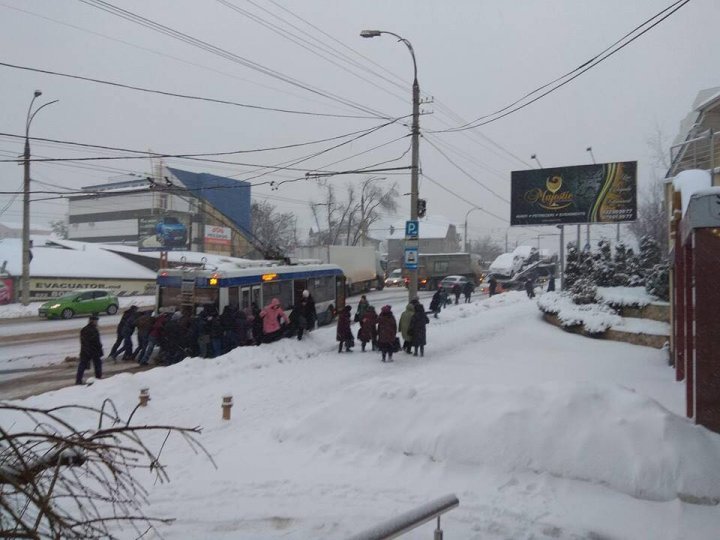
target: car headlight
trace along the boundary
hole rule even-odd
[[[49,309],[55,309],[60,307],[62,305],[58,303],[59,304],[54,304],[50,306],[49,305]]]

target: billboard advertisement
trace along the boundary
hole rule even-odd
[[[190,230],[189,217],[185,215],[158,215],[138,218],[138,248],[139,252],[162,251],[190,251]]]
[[[230,246],[232,237],[231,229],[228,227],[209,225],[205,225],[204,241],[205,245],[224,246]]]
[[[511,225],[579,224],[584,223],[616,223],[634,221],[637,216],[637,162],[633,161],[517,171],[513,171],[511,178]]]

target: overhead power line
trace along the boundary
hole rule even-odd
[[[615,54],[662,22],[690,2],[690,0],[678,0],[662,10],[640,24],[590,59],[574,69],[549,82],[542,85],[502,108],[477,118],[471,122],[454,128],[432,131],[436,133],[449,133],[473,129],[496,121],[520,110],[539,100],[562,87]]]
[[[502,221],[508,222],[508,219],[497,215],[492,212],[485,209],[476,204],[469,201],[467,197],[459,194],[447,187],[442,183],[434,179],[422,171],[421,174],[422,176],[429,181],[460,200],[465,203],[477,208],[484,213]]]
[[[175,39],[258,72],[269,77],[279,80],[291,85],[368,114],[384,117],[389,116],[378,111],[330,92],[315,87],[263,65],[204,41],[127,10],[123,9],[103,0],[78,0],[85,4],[99,9]]]
[[[0,62],[0,66],[15,69],[34,72],[99,84],[147,93],[190,100],[199,101],[251,109],[299,115],[353,119],[389,119],[385,117],[377,116],[350,115],[330,113],[323,113],[256,105],[220,99],[185,94],[163,90],[154,89],[128,84],[60,72],[32,67]]]

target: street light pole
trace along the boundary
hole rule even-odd
[[[464,223],[464,241],[465,247],[464,251],[469,254],[468,229],[468,217],[470,213],[476,210],[481,210],[481,208],[477,207],[473,207],[466,213]]]
[[[418,216],[418,194],[419,188],[418,184],[419,170],[419,138],[420,130],[419,126],[420,106],[420,92],[417,74],[417,66],[413,46],[408,40],[393,32],[377,30],[363,30],[359,35],[364,38],[371,38],[380,36],[384,34],[392,35],[405,44],[412,56],[414,74],[412,90],[413,113],[412,114],[412,127],[411,134],[412,138],[411,147],[411,206],[410,219],[417,222]],[[418,284],[418,269],[417,265],[409,273],[408,293],[410,301],[417,296]],[[419,248],[418,250],[418,262],[419,260]]]
[[[30,154],[29,131],[32,120],[41,109],[58,101],[56,100],[46,103],[32,112],[32,108],[36,99],[42,95],[41,90],[35,90],[34,95],[31,101],[26,118],[25,142],[24,151],[23,212],[22,251],[21,299],[21,303],[26,307],[29,303],[29,277],[30,255]]]

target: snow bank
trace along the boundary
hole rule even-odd
[[[620,323],[612,326],[612,329],[624,332],[631,333],[653,335],[666,336],[670,336],[671,327],[669,323],[665,322],[647,319],[624,317]]]
[[[653,400],[620,386],[585,383],[549,383],[538,385],[509,387],[468,384],[445,386],[429,383],[414,386],[387,380],[372,380],[348,387],[339,395],[300,421],[275,433],[281,442],[289,439],[323,445],[334,443],[374,450],[389,450],[407,455],[422,455],[435,462],[475,466],[486,465],[512,471],[529,471],[605,485],[637,498],[665,502],[675,498],[712,503],[720,500],[720,437],[673,414]]]
[[[574,304],[570,295],[564,292],[549,292],[539,297],[537,301],[538,308],[545,313],[555,314],[560,320],[564,327],[583,325],[586,331],[592,334],[605,332],[609,328],[622,323],[622,317],[616,314],[612,308],[603,304],[592,304],[578,305]]]
[[[649,294],[643,286],[635,287],[618,286],[616,287],[597,287],[596,298],[603,303],[618,307],[643,307],[652,303],[658,303],[657,298]]]
[[[28,306],[24,306],[20,303],[9,304],[0,306],[0,319],[10,319],[28,317],[37,317],[39,307],[50,299],[46,299],[42,301],[29,303]],[[151,307],[155,305],[155,297],[146,295],[145,296],[123,297],[118,297],[120,308],[124,309],[132,305],[136,305],[140,307]]]

